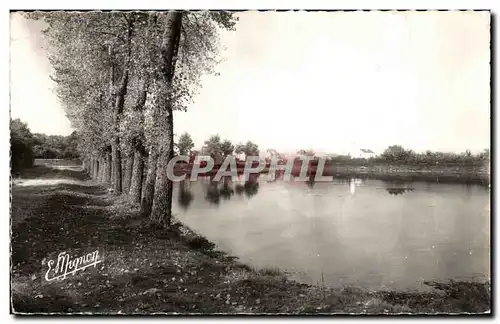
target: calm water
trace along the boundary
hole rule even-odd
[[[353,285],[371,288],[423,289],[422,280],[479,279],[489,278],[490,238],[489,188],[474,185],[415,182],[390,182],[372,179],[349,179],[317,183],[270,181],[266,174],[247,182],[226,180],[216,183],[206,179],[195,182],[176,183],[174,211],[182,222],[217,244],[220,249],[238,257],[244,262],[258,268],[277,267],[291,273],[293,277],[307,283],[324,283],[332,286]]]

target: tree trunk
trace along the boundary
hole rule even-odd
[[[132,36],[134,20],[132,19],[126,19],[128,24],[127,37],[127,56],[120,81],[114,97],[114,105],[113,109],[114,115],[114,121],[115,133],[113,137],[112,154],[112,158],[114,169],[113,187],[116,194],[122,193],[122,162],[120,149],[119,126],[120,118],[122,114],[126,95],[129,78],[130,61],[132,48]],[[114,76],[111,81],[114,82]],[[114,72],[114,66],[112,71]]]
[[[112,167],[111,152],[107,151],[106,154],[106,170],[105,175],[106,173],[105,179],[105,183],[109,186],[111,186],[112,182],[111,183],[112,171]]]
[[[132,172],[131,179],[129,194],[129,202],[133,204],[139,204],[141,201],[141,196],[143,180],[144,166],[144,158],[141,150],[136,149],[133,156],[133,168]]]
[[[141,195],[141,203],[143,198],[144,196],[145,198],[145,193],[146,183],[148,172],[147,164],[145,164],[143,176],[142,190]],[[143,161],[146,163],[146,160]],[[148,158],[149,160],[149,157]],[[154,188],[153,189],[154,191]]]
[[[132,175],[134,159],[134,154],[132,153],[126,157],[125,162],[123,180],[123,193],[128,194],[129,192]]]
[[[121,193],[122,189],[121,166],[121,156],[119,146],[119,139],[116,135],[113,141],[112,152],[112,159],[113,179],[112,177],[114,193],[115,192],[117,194]]]
[[[154,192],[155,188],[156,175],[157,163],[157,157],[156,150],[152,149],[149,155],[148,162],[148,171],[145,182],[143,196],[141,202],[141,214],[148,216],[150,215],[153,203]]]
[[[122,162],[120,148],[120,142],[118,126],[119,127],[120,118],[123,112],[124,102],[127,91],[128,79],[129,72],[127,66],[123,73],[119,87],[115,97],[114,113],[115,133],[113,137],[112,148],[113,178],[113,187],[116,194],[122,193]]]
[[[145,134],[143,133],[135,138],[132,145],[134,150],[132,156],[133,161],[129,192],[129,202],[133,204],[137,204],[141,203],[141,199],[144,186],[143,187],[144,177],[144,160],[146,153],[141,137]],[[144,123],[144,119],[143,108],[145,104],[147,96],[149,78],[147,74],[142,81],[141,86],[134,110],[134,111],[139,112],[143,123]]]
[[[100,172],[100,182],[104,184],[106,183],[106,172],[107,168],[106,163],[106,157],[104,154],[100,159],[100,165],[102,166]]]
[[[167,124],[165,131],[166,142],[164,146],[161,150],[157,165],[155,186],[153,203],[150,218],[151,222],[157,225],[164,226],[169,226],[171,221],[172,193],[173,185],[171,179],[168,178],[167,167],[169,162],[173,156],[173,124],[172,111],[170,108]]]
[[[99,160],[99,173],[97,177],[99,182],[102,183],[104,183],[104,179],[106,171],[106,163],[104,157],[100,157]]]
[[[82,170],[85,172],[87,172],[88,163],[87,161],[87,157],[84,157],[82,160]]]
[[[112,151],[110,157],[111,155],[110,167],[111,171],[110,182],[111,180],[110,186],[113,186],[115,177],[115,164],[113,162],[112,157],[112,153]]]
[[[125,70],[117,93],[115,99],[114,113],[115,135],[113,136],[112,149],[112,171],[113,175],[112,178],[113,188],[116,194],[120,194],[122,191],[122,162],[120,149],[119,126],[120,118],[122,114],[123,110],[124,98],[125,98],[128,81],[128,70]]]
[[[171,221],[172,193],[172,181],[168,178],[167,169],[168,164],[174,155],[173,128],[173,111],[168,91],[171,87],[174,74],[181,31],[182,21],[182,12],[168,12],[166,26],[162,39],[160,51],[161,59],[161,76],[158,81],[158,93],[154,107],[154,109],[161,122],[160,126],[164,131],[164,135],[159,138],[159,156],[153,203],[151,211],[150,219],[153,224],[164,226],[169,226]]]
[[[100,159],[102,167],[101,166],[100,175],[100,182],[106,185],[107,169],[107,163],[106,154],[104,153],[103,157]]]
[[[91,175],[92,164],[92,160],[90,156],[86,158],[87,165],[86,170],[89,175]]]
[[[99,166],[99,162],[97,157],[94,157],[94,164],[93,162],[94,166],[93,174],[92,176],[95,181],[99,180],[98,179]]]
[[[90,172],[89,174],[92,179],[94,175],[94,170],[95,166],[94,161],[94,159],[91,155],[90,160]]]
[[[94,159],[94,180],[97,181],[97,177],[99,176],[99,159],[100,158],[96,157]]]
[[[96,162],[97,167],[96,170],[96,175],[95,179],[98,183],[99,181],[99,177],[101,170],[103,166],[102,167],[101,161],[99,157],[97,157],[96,160],[97,164]]]

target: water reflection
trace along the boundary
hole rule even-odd
[[[384,189],[391,195],[401,195],[407,192],[410,192],[414,190],[412,182],[407,182],[400,180],[395,180],[393,181],[384,181],[384,183],[388,186]]]
[[[314,177],[311,177],[306,181],[306,185],[310,188],[312,189],[312,187],[313,189],[316,182],[314,179]]]
[[[240,184],[237,184],[235,187],[235,191],[238,195],[242,195],[245,190],[244,186]]]
[[[250,174],[248,179],[243,186],[245,194],[248,196],[246,197],[251,197],[257,194],[259,189],[259,181],[258,183],[259,174]]]
[[[218,186],[218,182],[214,181],[211,179],[206,192],[205,199],[211,203],[214,204],[218,205],[220,202],[220,194]]]
[[[410,191],[412,191],[415,189],[411,188],[386,188],[386,191],[391,195],[400,195]]]
[[[275,267],[302,273],[299,278],[307,283],[323,282],[328,285],[361,285],[369,287],[419,288],[421,280],[465,278],[489,274],[490,219],[489,192],[480,186],[416,181],[400,181],[351,177],[334,177],[332,182],[320,182],[294,183],[294,179],[269,183],[267,175],[252,176],[247,182],[243,177],[222,179],[216,182],[207,178],[179,185],[175,202],[183,200],[190,210],[178,213],[180,221],[220,245],[221,250],[229,251],[254,267]]]
[[[257,182],[258,174],[257,177],[250,176],[250,179],[243,184],[236,184],[235,186],[231,178],[232,177],[225,177],[218,181],[213,180],[213,176],[211,179],[206,189],[205,199],[211,203],[216,205],[220,204],[221,198],[225,200],[230,200],[235,193],[239,195],[245,193],[249,197],[257,194],[259,185],[258,180]]]
[[[180,206],[186,210],[187,210],[189,206],[193,200],[194,197],[190,189],[190,182],[187,180],[185,180],[179,183],[179,194],[178,201]]]
[[[349,181],[349,190],[352,196],[353,195],[354,195],[357,187],[363,184],[364,180],[363,179],[355,178],[351,178]]]
[[[224,178],[223,181],[222,187],[219,191],[220,196],[227,200],[231,198],[232,195],[234,195],[234,191],[231,178],[227,177],[229,178]]]

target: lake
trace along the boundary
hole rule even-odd
[[[423,280],[473,279],[482,280],[490,277],[490,200],[488,187],[473,184],[391,181],[372,179],[338,179],[331,182],[307,182],[272,180],[266,175],[259,175],[249,181],[225,179],[217,183],[206,178],[193,182],[175,183],[173,208],[176,217],[189,227],[218,245],[218,249],[238,257],[243,262],[257,268],[278,268],[290,274],[292,278],[311,284],[322,284],[339,287],[345,285],[358,286],[370,289],[424,289]]]

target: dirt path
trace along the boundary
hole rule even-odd
[[[448,291],[422,294],[390,292],[369,292],[352,288],[337,290],[304,285],[289,280],[278,271],[256,271],[224,254],[213,250],[213,245],[202,238],[183,231],[177,236],[150,228],[138,215],[136,206],[128,206],[122,198],[108,195],[107,190],[93,182],[78,168],[54,168],[38,166],[14,181],[12,186],[11,245],[11,287],[13,311],[17,313],[103,313],[107,314],[160,313],[373,313],[486,311],[489,307],[489,297],[483,285],[467,283],[466,288],[454,285],[455,296]],[[45,277],[49,260],[56,260],[59,253],[65,251],[75,258],[97,250],[103,262],[60,280],[46,282]]]

